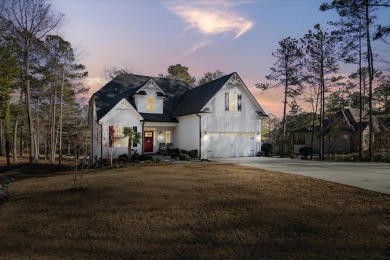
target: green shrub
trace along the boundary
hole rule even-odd
[[[9,194],[8,193],[8,189],[11,184],[14,180],[13,179],[8,177],[5,173],[1,174],[0,175],[0,203],[1,203],[8,199]]]
[[[151,161],[153,160],[153,156],[149,155],[141,154],[143,155],[139,155],[138,158],[139,161],[144,161],[148,160]]]
[[[189,153],[190,157],[193,159],[197,159],[198,157],[198,151],[196,148],[195,150],[191,150]]]
[[[174,159],[175,159],[180,155],[178,153],[172,152],[171,154],[171,158]]]
[[[265,152],[264,153],[264,156],[269,157],[273,155],[273,145],[269,143],[263,143],[261,147],[261,151]]]
[[[260,151],[258,152],[257,152],[256,156],[260,157],[264,157],[265,155],[264,151]]]
[[[117,159],[118,164],[119,163],[123,163],[128,161],[128,159],[127,154],[121,154],[123,155],[119,155]]]
[[[390,154],[385,152],[382,152],[378,153],[374,153],[373,156],[373,160],[376,162],[390,162]]]
[[[299,152],[299,154],[303,157],[301,158],[306,159],[308,155],[310,155],[312,151],[311,147],[305,146],[306,147],[301,147],[298,152]]]
[[[187,154],[182,154],[179,156],[179,160],[189,161],[190,159],[189,155]]]

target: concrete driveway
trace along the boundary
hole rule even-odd
[[[382,163],[356,162],[339,162],[313,161],[297,159],[281,158],[255,157],[239,157],[237,158],[213,158],[212,161],[226,163],[230,163],[264,169],[288,173],[316,178],[361,188],[386,194],[390,194],[390,164]]]

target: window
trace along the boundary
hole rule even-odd
[[[109,126],[109,147],[127,147],[128,145],[128,137],[124,137],[124,128],[126,127],[120,126]]]
[[[167,143],[171,143],[171,131],[166,131],[165,134],[166,138],[165,136],[165,142]]]
[[[135,126],[134,125],[133,129],[136,134],[137,132],[137,127]],[[133,147],[137,147],[137,143],[133,142],[133,146],[132,144]]]
[[[241,99],[241,94],[233,93],[225,93],[225,111],[241,111],[241,104],[242,97]]]
[[[113,147],[115,140],[114,133],[115,135],[115,127],[113,126],[109,126],[109,147]]]
[[[238,101],[237,103],[238,99],[237,101],[237,95],[233,93],[230,93],[229,96],[229,111],[237,111],[237,105]]]
[[[229,111],[229,93],[225,93],[225,111]]]
[[[154,110],[154,100],[153,96],[148,96],[147,103],[147,111],[149,112],[153,112]]]
[[[304,145],[305,143],[305,134],[298,134],[295,136],[296,140],[295,138],[295,143],[293,144],[298,145]]]

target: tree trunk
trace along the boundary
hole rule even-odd
[[[315,122],[318,110],[318,105],[320,93],[317,93],[316,102],[315,107],[313,107],[313,118],[312,123],[311,140],[311,151],[310,160],[313,160],[313,148],[315,127]]]
[[[19,121],[18,115],[15,119],[14,129],[13,136],[13,161],[16,162],[17,160],[17,139],[18,123],[18,119]]]
[[[60,98],[60,110],[59,127],[59,164],[63,163],[62,162],[62,131],[63,113],[63,99],[64,83],[65,71],[63,68],[62,79],[61,89]]]
[[[55,90],[52,99],[52,104],[51,121],[51,125],[50,123],[51,128],[50,130],[51,134],[50,147],[51,147],[50,152],[51,156],[50,157],[50,162],[53,164],[55,162],[56,146],[56,127],[55,129],[56,123],[56,92]]]
[[[33,163],[33,157],[35,162],[37,160],[36,155],[32,153],[35,151],[34,146],[34,130],[32,114],[31,107],[31,96],[30,89],[29,68],[29,54],[27,51],[25,54],[25,66],[24,71],[26,83],[26,106],[28,122],[29,132],[30,143],[29,152],[29,161]]]
[[[369,161],[372,162],[373,160],[373,130],[372,109],[372,85],[374,76],[373,55],[371,46],[370,31],[370,24],[369,9],[369,5],[368,0],[366,0],[365,3],[365,11],[366,27],[367,49],[367,60],[368,64],[369,86]]]
[[[288,86],[287,75],[286,77],[285,89],[284,94],[284,105],[282,125],[282,137],[281,142],[280,157],[282,158],[284,157],[285,149],[285,144],[286,126],[286,118],[287,100],[287,96]]]
[[[0,156],[3,156],[3,142],[4,144],[3,139],[3,123],[1,119],[0,121]]]

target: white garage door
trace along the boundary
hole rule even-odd
[[[208,141],[208,155],[210,158],[215,157],[246,157],[255,155],[255,139],[254,134],[250,133],[214,133],[210,135]]]

